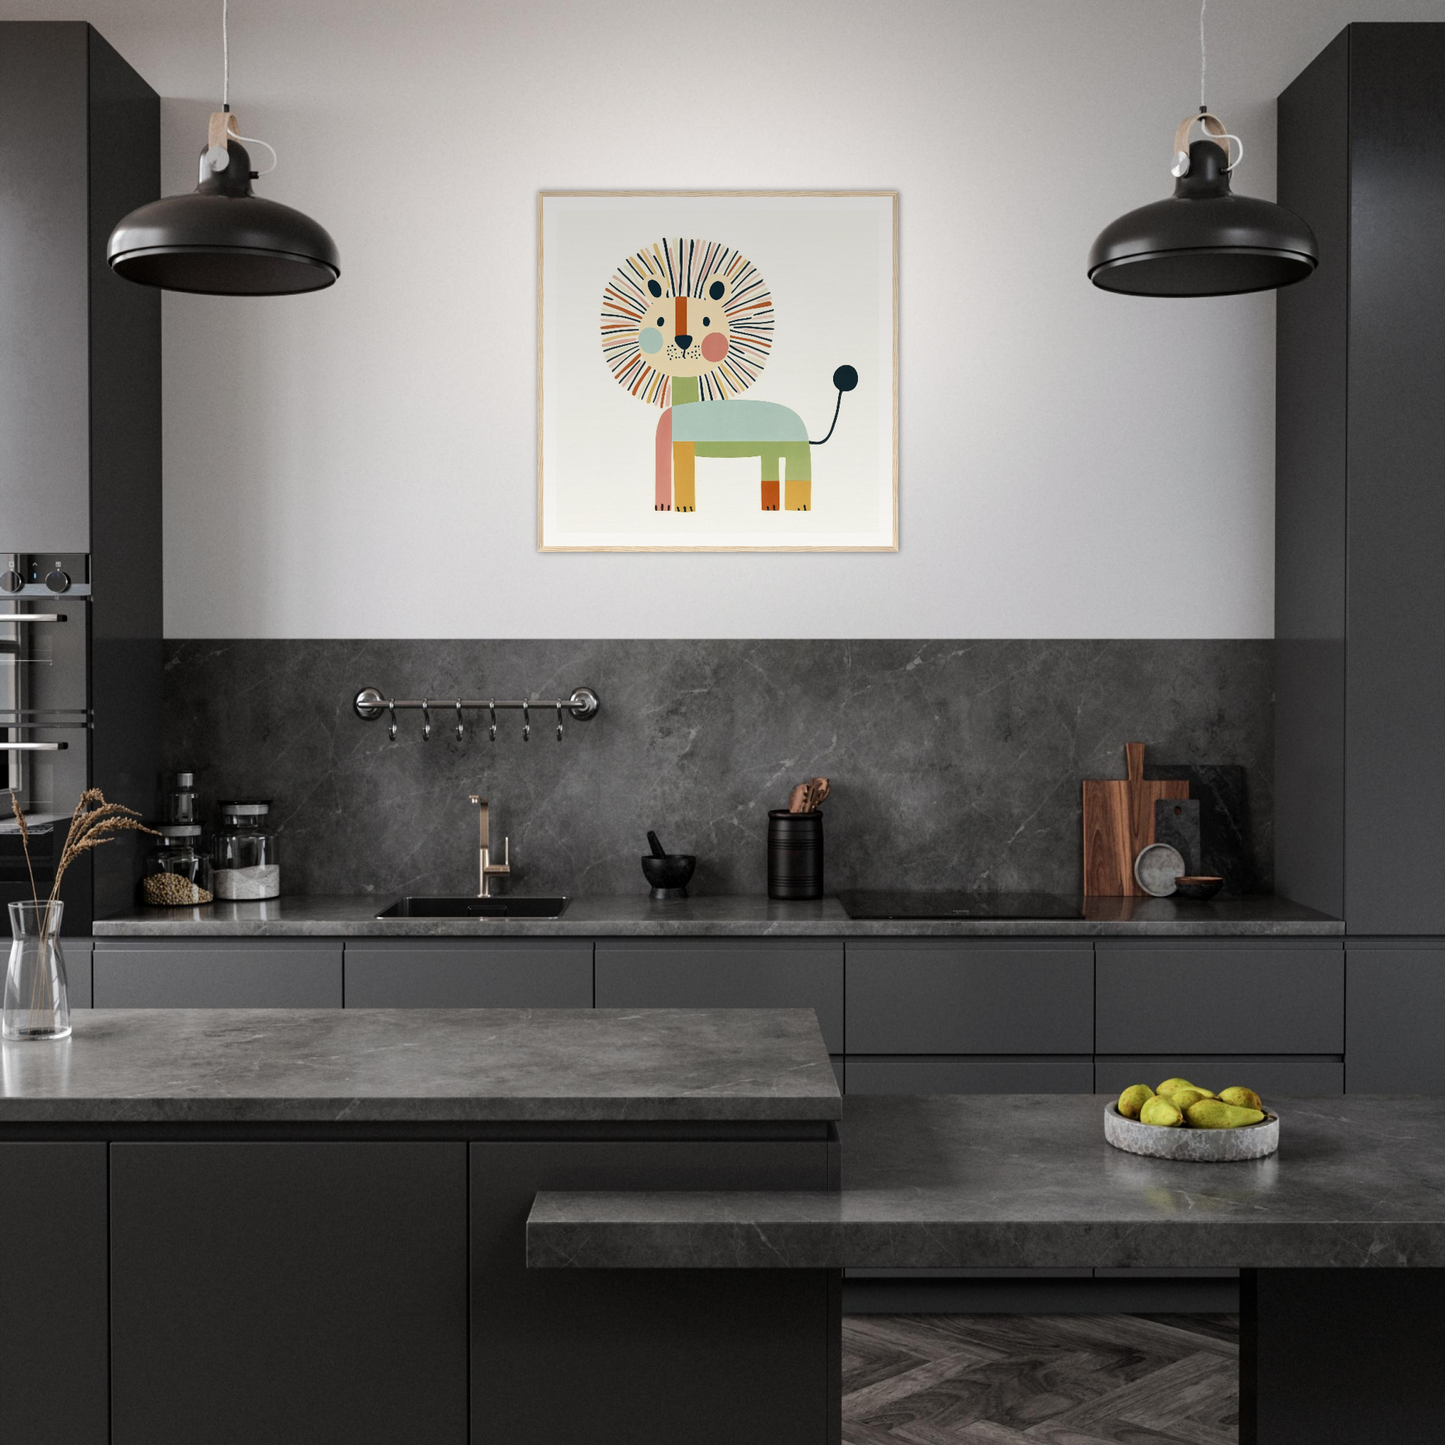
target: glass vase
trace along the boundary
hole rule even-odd
[[[71,1028],[66,971],[59,937],[64,903],[25,902],[9,903],[12,941],[4,989],[3,1022],[0,1027],[4,1040],[57,1040],[69,1037]]]

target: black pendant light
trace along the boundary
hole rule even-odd
[[[201,156],[199,181],[193,193],[162,198],[136,209],[119,222],[110,236],[107,255],[110,266],[119,275],[135,282],[174,291],[226,295],[280,295],[316,290],[332,285],[340,274],[336,244],[322,226],[297,209],[254,195],[251,182],[256,176],[229,106],[227,3],[223,0],[223,110],[212,114],[207,147]]]
[[[1102,289],[1125,294],[1174,297],[1218,296],[1279,288],[1307,278],[1318,264],[1317,244],[1309,225],[1289,210],[1271,202],[1232,193],[1230,175],[1242,157],[1243,146],[1201,102],[1200,113],[1182,121],[1175,135],[1173,173],[1177,179],[1173,196],[1129,212],[1106,227],[1095,240],[1088,261],[1089,279]],[[1204,91],[1204,16],[1206,0],[1201,5],[1201,99]],[[1189,142],[1195,124],[1202,125],[1205,137]],[[1229,158],[1231,140],[1240,148],[1232,164]]]

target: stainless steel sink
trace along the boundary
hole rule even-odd
[[[561,916],[569,901],[567,897],[487,897],[468,896],[436,897],[408,896],[399,899],[376,916],[380,919],[403,918],[516,918],[550,919]]]

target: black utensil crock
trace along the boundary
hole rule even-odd
[[[769,814],[768,837],[768,896],[776,900],[801,900],[818,899],[823,896],[824,864],[822,812],[818,810],[795,813],[784,810],[771,810]]]

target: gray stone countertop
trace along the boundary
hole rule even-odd
[[[299,896],[254,903],[220,902],[197,908],[136,908],[96,922],[92,931],[96,938],[277,937],[886,937],[1048,937],[1153,936],[1210,938],[1343,935],[1342,921],[1274,896],[1200,902],[1147,898],[1077,899],[1082,917],[1061,919],[851,920],[837,899],[784,903],[757,896],[702,895],[684,900],[655,902],[645,896],[585,897],[572,900],[560,918],[547,920],[376,918],[394,899],[382,895],[341,897]]]
[[[851,1097],[844,1100],[842,1193],[539,1193],[527,1224],[529,1267],[818,1267],[893,1268],[1445,1266],[1445,1095],[1269,1099],[1280,1118],[1280,1152],[1264,1160],[1215,1164],[1164,1161],[1117,1151],[1102,1137],[1106,1096],[1011,1095],[909,1098]]]
[[[6,1043],[0,1052],[0,1126],[18,1124],[589,1121],[830,1121],[841,1117],[841,1101],[816,1018],[811,1010],[77,1010],[70,1040]]]

